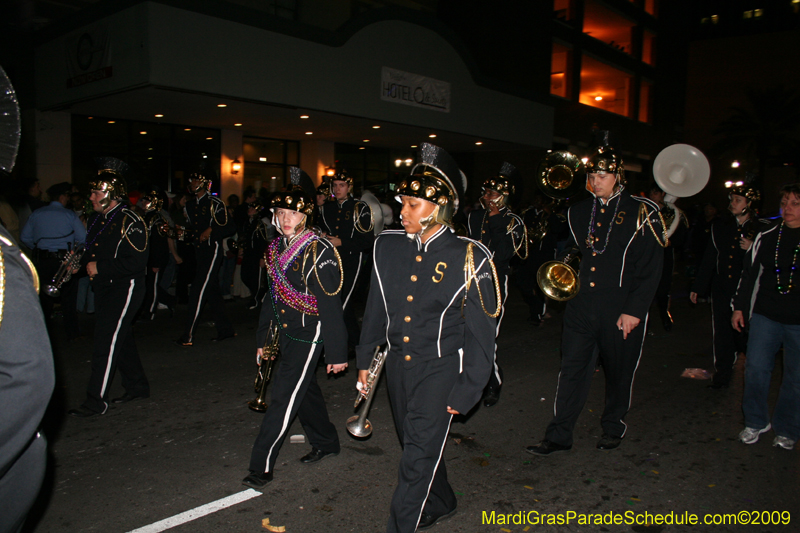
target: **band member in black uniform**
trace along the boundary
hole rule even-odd
[[[114,399],[113,403],[124,403],[139,398],[149,398],[150,388],[140,360],[131,326],[135,315],[142,304],[145,292],[145,279],[148,256],[148,231],[143,219],[123,203],[128,195],[124,177],[130,171],[125,163],[115,158],[102,158],[97,160],[101,169],[95,181],[90,183],[92,207],[96,213],[88,224],[86,250],[83,260],[95,294],[96,319],[90,380],[87,390],[87,398],[79,408],[68,411],[70,415],[83,418],[104,414],[108,408],[108,390],[117,368],[119,368],[125,393],[122,397]]]
[[[329,419],[323,396],[315,376],[316,367],[324,347],[328,373],[343,372],[347,367],[347,342],[341,302],[338,294],[342,287],[343,278],[336,248],[311,230],[316,207],[313,184],[307,174],[296,167],[290,167],[292,187],[290,191],[276,193],[272,200],[273,224],[282,236],[272,241],[267,252],[267,267],[270,291],[262,306],[257,337],[259,365],[272,323],[279,325],[280,351],[277,372],[271,391],[271,402],[264,417],[252,451],[248,475],[242,484],[259,490],[273,479],[273,472],[278,453],[294,417],[298,416],[313,449],[299,461],[310,464],[339,453],[340,446],[336,429]]]
[[[730,203],[728,208],[734,218],[727,220],[721,219],[712,224],[709,243],[704,254],[689,296],[692,303],[697,303],[698,296],[707,297],[710,287],[712,315],[713,362],[715,370],[710,388],[717,389],[727,388],[731,381],[738,353],[746,351],[746,340],[743,332],[738,332],[731,327],[732,308],[731,303],[737,289],[746,252],[750,247],[756,234],[768,228],[769,222],[758,219],[754,205],[760,200],[760,191],[749,181],[741,186],[731,188],[729,195]]]
[[[168,233],[169,224],[162,214],[163,196],[158,190],[152,189],[143,195],[138,204],[144,212],[144,220],[148,229],[150,248],[147,269],[145,298],[142,311],[149,320],[154,320],[158,307],[158,303],[162,303],[172,310],[175,304],[175,297],[171,295],[161,286],[162,276],[169,262],[170,252]]]
[[[420,146],[421,156],[408,178],[399,184],[396,197],[403,205],[401,214],[404,230],[386,230],[377,237],[373,254],[373,271],[357,356],[360,390],[365,385],[376,346],[387,345],[388,353],[385,361],[387,384],[396,427],[403,449],[398,476],[398,484],[392,499],[387,531],[405,533],[426,529],[455,514],[457,500],[448,482],[443,454],[452,416],[467,413],[480,399],[493,365],[496,318],[500,315],[499,289],[489,250],[478,242],[457,236],[451,229],[452,217],[458,206],[459,192],[464,190],[461,173],[453,159],[441,148],[425,143]]]
[[[236,335],[232,324],[226,312],[219,281],[219,273],[224,256],[222,240],[233,235],[236,231],[235,222],[228,215],[227,208],[221,200],[210,193],[212,171],[206,169],[191,175],[188,189],[196,196],[186,202],[185,210],[186,217],[194,236],[194,244],[196,268],[189,297],[189,314],[184,334],[175,342],[182,346],[192,346],[194,339],[194,333],[202,308],[207,301],[211,307],[218,337],[213,338],[212,342],[228,339]]]
[[[263,257],[268,244],[275,236],[274,228],[263,221],[264,206],[259,198],[248,204],[248,217],[245,225],[240,229],[238,245],[242,249],[241,274],[241,279],[248,288],[252,297],[251,309],[257,308],[262,302],[264,295],[262,287],[262,279],[265,271]]]
[[[359,330],[353,306],[353,293],[361,273],[363,256],[371,247],[374,239],[369,205],[352,197],[353,178],[343,169],[329,180],[329,189],[335,199],[322,205],[322,215],[321,226],[325,237],[337,248],[342,259],[342,267],[344,274],[344,282],[341,295],[349,346],[355,346],[359,338]]]
[[[468,218],[469,237],[482,243],[490,250],[497,272],[501,296],[501,311],[496,323],[496,336],[498,335],[504,314],[511,260],[516,255],[522,259],[527,259],[528,254],[527,231],[521,218],[510,211],[510,204],[519,182],[519,172],[511,163],[504,162],[497,176],[490,178],[483,183],[481,201],[483,208],[471,211]],[[495,345],[494,368],[484,394],[483,404],[487,407],[495,405],[499,400],[503,373],[497,362],[496,343]]]
[[[325,203],[332,199],[330,191],[330,184],[328,181],[324,181],[317,187],[316,194],[316,200],[317,210],[315,219],[321,221],[323,216],[323,211]]]
[[[648,199],[632,195],[625,187],[623,163],[610,146],[598,147],[587,162],[587,188],[593,196],[572,206],[567,215],[573,250],[577,247],[582,254],[579,274],[580,289],[576,297],[568,302],[564,314],[562,340],[562,359],[554,408],[555,414],[541,443],[527,448],[528,453],[543,455],[570,450],[573,443],[573,429],[587,398],[599,351],[606,378],[605,408],[601,420],[603,435],[596,445],[599,450],[612,450],[619,446],[627,428],[623,420],[630,406],[634,376],[641,356],[649,309],[660,279],[663,257],[662,246],[666,240],[657,205]]]

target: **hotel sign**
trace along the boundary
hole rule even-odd
[[[107,27],[102,26],[69,37],[65,40],[68,77],[66,81],[66,87],[71,88],[109,78],[113,76],[113,69],[111,65],[109,40],[109,32]]]
[[[450,112],[451,88],[450,83],[386,67],[383,66],[381,80],[381,100],[444,112]]]

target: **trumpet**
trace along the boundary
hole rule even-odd
[[[262,413],[266,411],[268,406],[265,400],[267,387],[271,377],[271,372],[274,364],[274,360],[278,357],[280,349],[279,346],[279,340],[278,325],[271,323],[270,324],[268,337],[263,348],[263,352],[260,359],[258,372],[254,384],[254,389],[257,395],[255,399],[248,402],[248,406],[251,410]]]
[[[358,407],[363,399],[364,403],[359,414],[353,416],[348,419],[346,425],[348,432],[357,437],[368,437],[372,432],[372,426],[370,422],[366,417],[370,408],[379,377],[388,353],[388,349],[380,351],[380,347],[376,347],[373,358],[368,371],[367,384],[359,392],[354,404],[354,408]]]
[[[178,225],[171,227],[167,221],[162,219],[161,221],[155,224],[155,228],[162,237],[172,239],[183,242],[190,242],[193,238],[193,232],[188,228]]]
[[[48,285],[45,286],[45,293],[52,297],[58,297],[62,286],[71,279],[74,270],[79,269],[81,259],[85,252],[85,245],[82,243],[67,253],[59,268]]]

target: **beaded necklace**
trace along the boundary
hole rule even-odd
[[[279,251],[281,239],[276,239],[269,245],[269,261],[267,267],[271,282],[271,291],[274,296],[290,307],[302,313],[316,316],[318,314],[317,299],[311,294],[303,293],[299,291],[290,283],[285,274],[294,262],[317,237],[312,231],[298,238],[282,252]]]
[[[596,198],[594,199],[591,217],[589,222],[588,233],[586,241],[587,246],[596,254],[603,254],[607,248],[609,241],[611,232],[614,225],[613,222],[616,218],[617,212],[621,198],[619,198],[615,206],[614,214],[611,218],[606,236],[605,243],[603,249],[599,250],[595,248],[595,241],[599,240],[594,235],[594,231],[597,207],[597,204],[601,201]]]
[[[112,215],[111,217],[107,219],[108,224],[100,229],[91,241],[86,244],[87,250],[96,241],[106,228],[110,226],[112,221],[115,217],[122,209],[117,209]],[[102,214],[101,214],[95,218],[87,231],[87,235],[90,235],[93,228],[99,219],[106,217]]]
[[[774,269],[776,277],[776,288],[780,294],[787,295],[793,288],[793,278],[796,268],[798,255],[800,252],[800,245],[797,245],[794,250],[792,261],[789,271],[788,284],[785,286],[781,284],[780,277],[780,273],[781,271],[778,264],[778,259],[781,239],[784,226],[784,222],[782,221],[778,236],[775,253],[775,265]]]

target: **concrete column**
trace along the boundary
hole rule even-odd
[[[234,194],[238,195],[241,201],[243,190],[244,162],[243,149],[243,136],[240,131],[223,129],[221,132],[221,148],[220,175],[221,179],[220,188],[221,199],[227,203],[227,199],[229,195]],[[231,164],[237,158],[242,165],[242,167],[238,173],[234,175],[231,171]]]
[[[326,168],[335,164],[334,149],[334,143],[327,141],[303,140],[300,144],[300,167],[308,173],[316,185],[320,184]]]
[[[42,191],[54,184],[66,181],[72,183],[71,140],[71,114],[65,111],[61,112],[42,112],[35,110],[36,177],[39,179]]]

